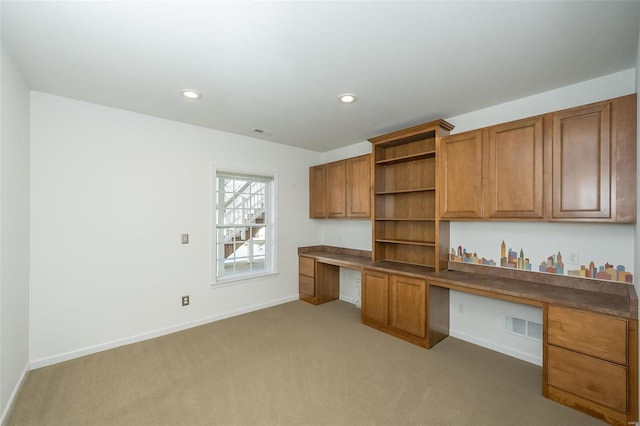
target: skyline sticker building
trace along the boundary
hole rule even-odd
[[[503,240],[500,247],[500,260],[499,265],[492,259],[481,257],[475,252],[470,252],[460,244],[457,249],[451,248],[449,256],[449,260],[453,262],[471,263],[488,266],[508,268],[536,272],[532,270],[532,263],[529,257],[525,257],[524,250],[522,247],[519,252],[507,247],[505,241]],[[633,274],[626,271],[625,265],[619,265],[615,266],[607,262],[603,265],[597,267],[594,261],[590,261],[589,266],[581,265],[580,268],[566,271],[566,275],[587,278],[619,282],[627,284],[633,284]],[[558,252],[549,256],[539,264],[537,272],[565,275],[565,264],[561,252]]]

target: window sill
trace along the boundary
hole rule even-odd
[[[268,273],[242,275],[228,278],[220,279],[211,283],[211,288],[217,288],[224,287],[241,284],[247,282],[258,281],[270,278],[279,275],[279,272],[266,272]]]

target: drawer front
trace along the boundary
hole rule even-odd
[[[299,292],[304,293],[311,296],[315,296],[315,280],[314,278],[303,275],[299,275]]]
[[[548,384],[623,413],[627,413],[627,369],[621,366],[567,350],[548,345],[547,371],[548,377]]]
[[[619,319],[557,306],[548,306],[548,343],[621,364],[627,365],[627,321]]]
[[[312,258],[301,256],[299,256],[299,272],[301,275],[305,275],[309,277],[315,277],[315,260]]]

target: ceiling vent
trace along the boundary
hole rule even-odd
[[[252,131],[254,133],[265,136],[273,136],[274,132],[265,129],[257,128],[253,128]]]

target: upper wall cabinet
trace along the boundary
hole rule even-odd
[[[371,218],[371,162],[369,153],[361,156],[310,167],[309,172],[309,218]]]
[[[543,219],[543,117],[535,117],[530,119],[526,119],[491,127],[489,131],[488,150],[487,184],[484,198],[485,212],[486,217],[493,218],[522,218]]]
[[[441,193],[441,218],[446,219],[462,218],[467,219],[519,219],[524,218],[543,219],[543,117],[536,117],[459,134],[443,138],[441,160],[441,181],[443,185]]]
[[[551,145],[552,152],[551,195],[551,220],[563,220],[608,221],[633,223],[636,219],[636,95],[624,97],[558,112],[551,115],[552,136]]]
[[[480,130],[457,134],[442,139],[440,154],[440,214],[442,219],[454,219],[458,218],[473,219],[479,219],[483,217],[483,192],[484,186],[483,181],[486,162],[482,160],[486,153],[486,131]]]
[[[346,187],[347,183],[346,176],[346,162],[343,160],[339,161],[333,162],[326,164],[326,186],[325,191],[327,202],[327,217],[332,218],[342,218],[346,217]]]
[[[326,164],[323,164],[315,166],[309,168],[309,218],[323,218],[327,217],[326,186]]]
[[[371,218],[371,198],[372,194],[371,187],[371,156],[369,154],[351,158],[346,160],[346,213],[347,217],[356,218]]]
[[[624,97],[480,129],[443,138],[440,168],[442,186],[440,194],[440,218],[445,219],[584,221],[635,223],[636,216],[636,95]]]

